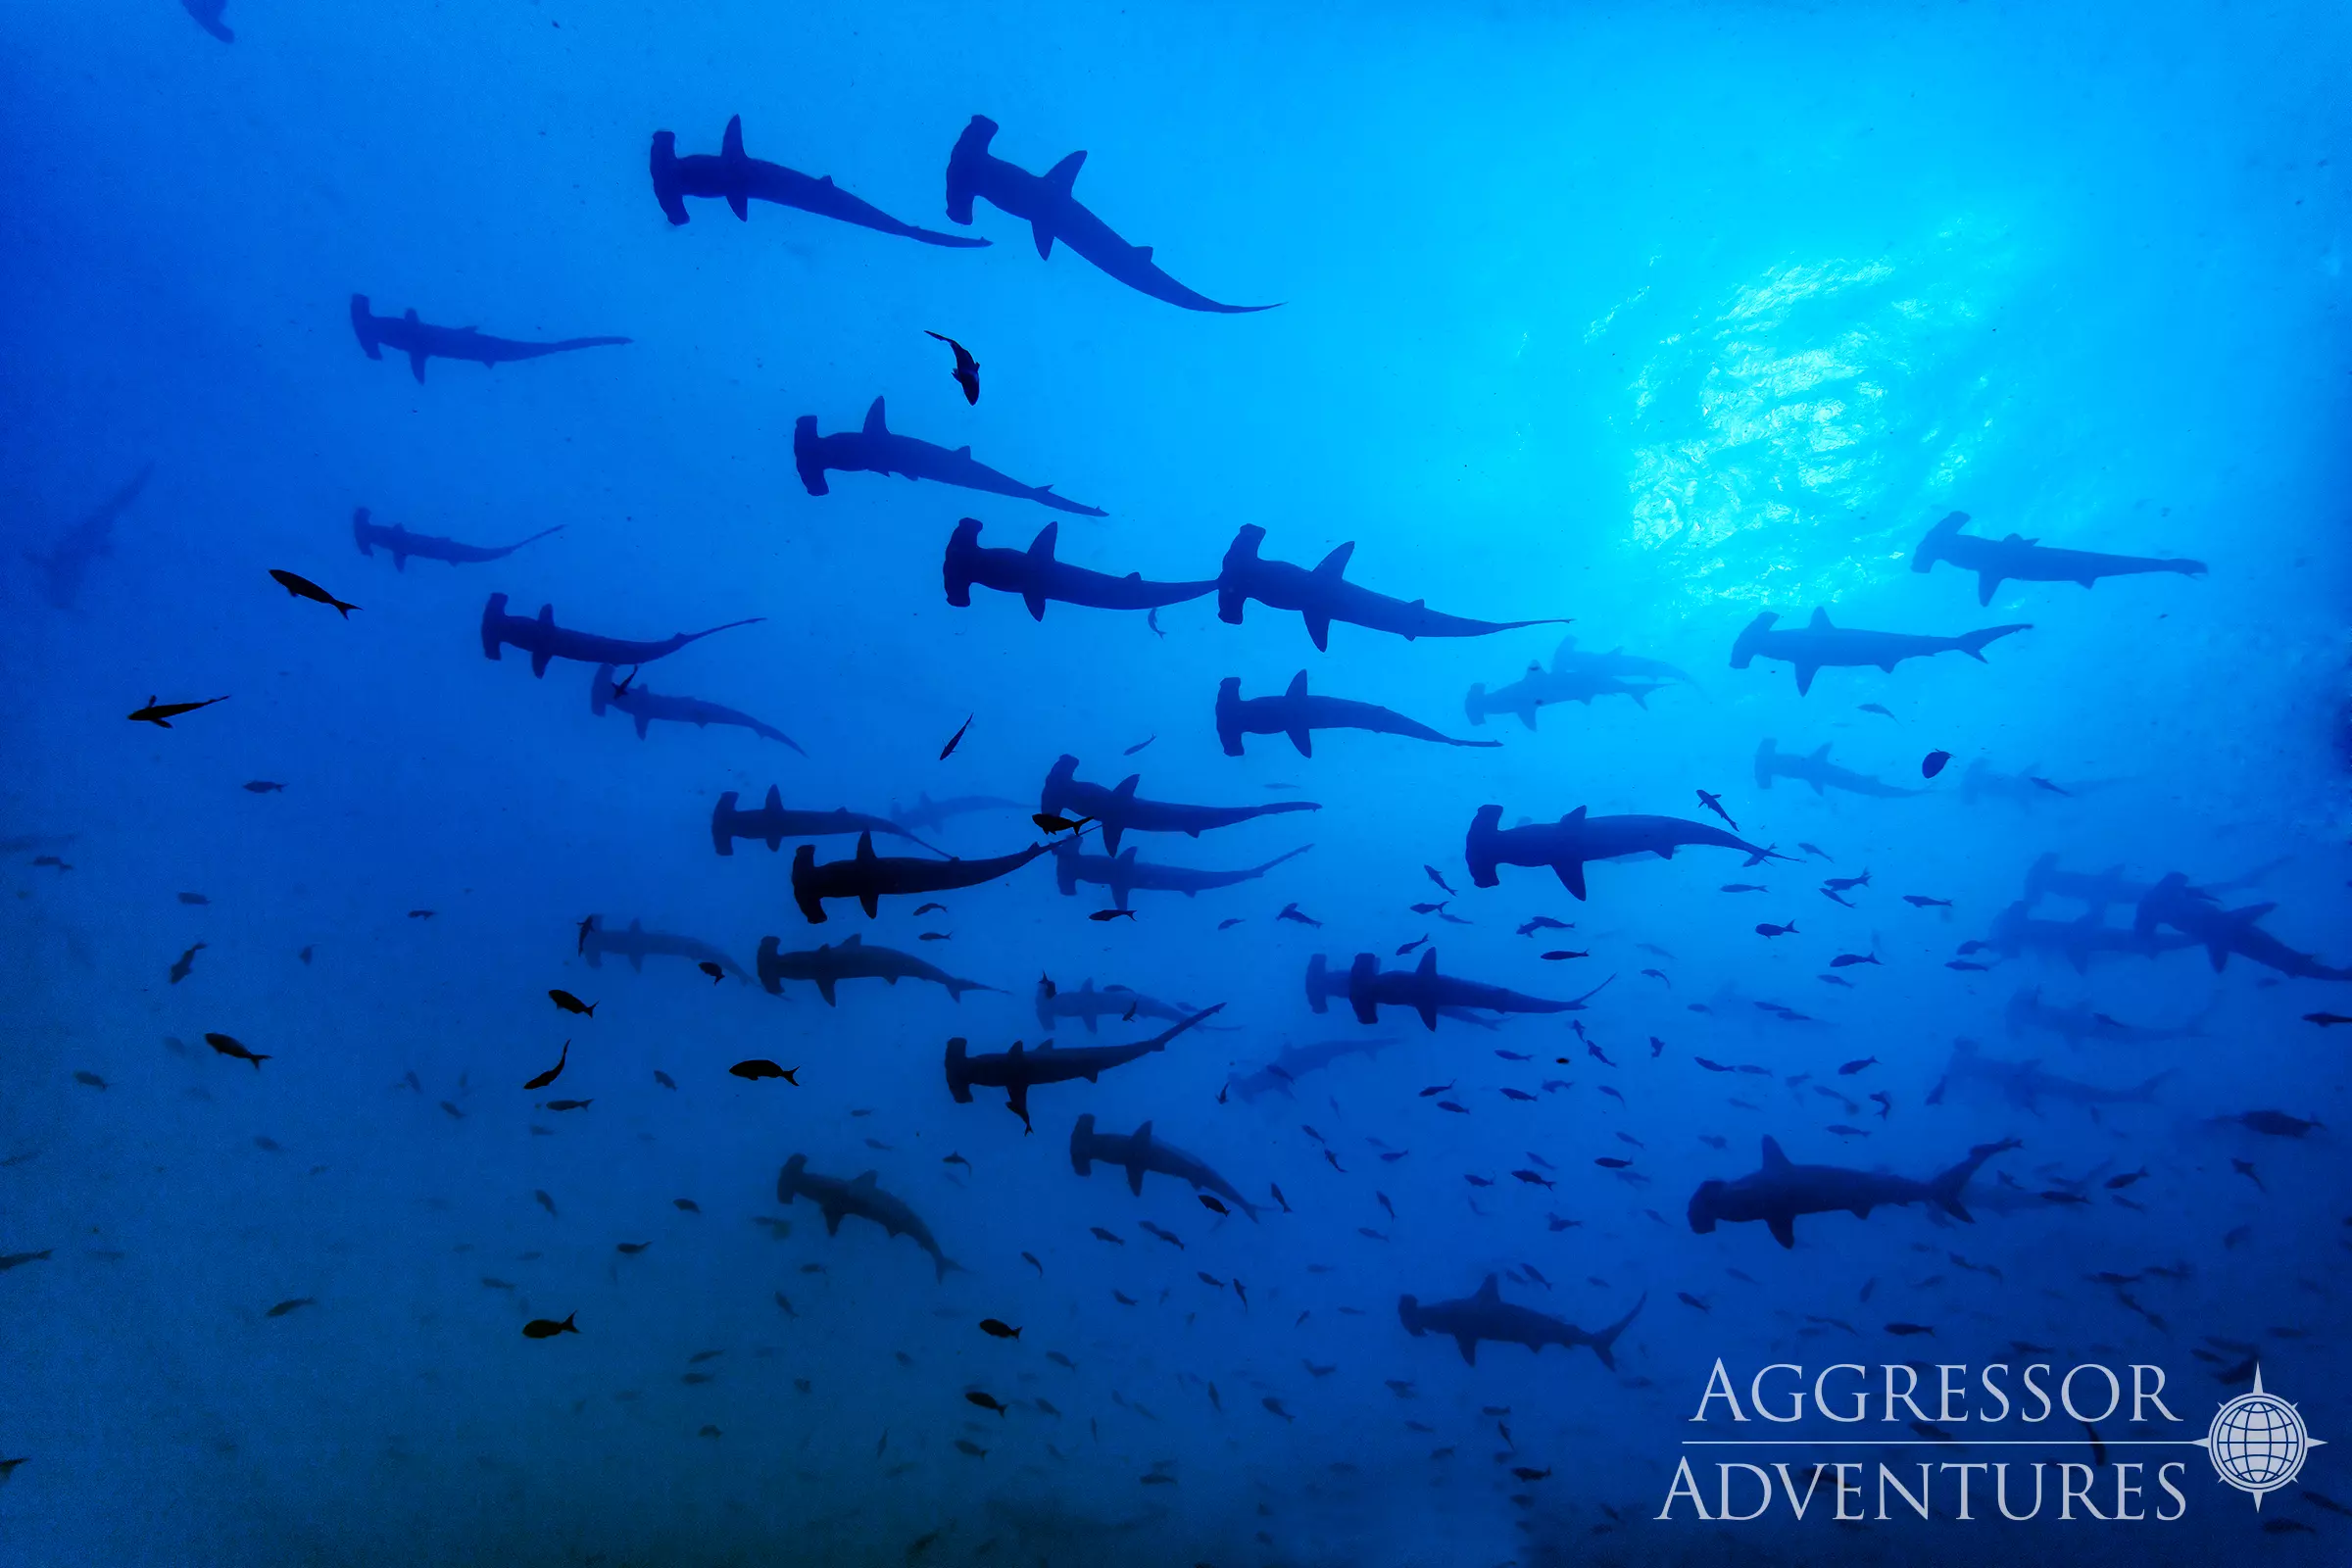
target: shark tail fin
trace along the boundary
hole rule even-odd
[[[1955,639],[1961,651],[1980,662],[1984,662],[1983,650],[1992,642],[2008,635],[2032,628],[2032,623],[2013,623],[1965,633]]]
[[[1966,1186],[1983,1164],[1995,1154],[2022,1146],[2019,1140],[2012,1138],[1974,1147],[1967,1158],[1932,1179],[1929,1185],[1933,1200],[1953,1217],[1973,1224],[1973,1218],[1962,1201]]]
[[[1969,519],[1966,513],[1954,512],[1933,526],[1916,549],[1912,563],[1913,572],[1928,573],[1938,562],[1947,559],[1945,553],[1951,541],[1956,538]]]
[[[1613,1353],[1613,1344],[1642,1309],[1646,1301],[1645,1292],[1629,1312],[1610,1326],[1592,1335],[1587,1342],[1605,1368],[1614,1371],[1616,1365]]]

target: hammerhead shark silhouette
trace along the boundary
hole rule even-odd
[[[416,381],[424,382],[426,362],[432,358],[466,361],[492,368],[501,363],[529,360],[592,347],[629,344],[633,340],[619,336],[589,336],[547,342],[512,341],[484,334],[475,326],[458,328],[422,323],[413,307],[398,318],[371,315],[368,296],[355,293],[350,300],[351,320],[363,351],[371,360],[381,360],[384,346],[408,356]]]
[[[966,248],[988,246],[989,240],[926,230],[904,222],[837,187],[830,176],[813,176],[746,155],[740,115],[726,122],[719,154],[678,156],[672,131],[657,130],[652,141],[651,173],[657,201],[672,225],[684,225],[689,220],[684,197],[723,198],[739,220],[749,220],[748,202],[759,200],[936,246]]]

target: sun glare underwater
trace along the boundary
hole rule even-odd
[[[1699,3],[996,6],[24,0],[0,12],[0,121],[11,177],[0,270],[0,1563],[34,1565],[1499,1565],[2336,1562],[2352,1541],[2344,1052],[2352,1043],[2352,681],[2347,678],[2346,18],[2337,6]]]

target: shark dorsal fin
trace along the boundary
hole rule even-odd
[[[1762,1167],[1767,1171],[1785,1167],[1790,1163],[1786,1156],[1776,1139],[1766,1134],[1762,1140]]]
[[[642,927],[641,919],[633,917],[631,921],[628,929],[630,933],[642,933]]]
[[[1483,1302],[1494,1302],[1499,1300],[1498,1283],[1496,1275],[1490,1273],[1485,1278],[1474,1298]]]
[[[1152,1141],[1152,1122],[1148,1119],[1138,1126],[1131,1138],[1133,1145],[1140,1149],[1149,1146]]]
[[[1017,1059],[1023,1056],[1026,1049],[1021,1041],[1016,1040],[1005,1054],[1010,1058]],[[1041,1049],[1050,1049],[1051,1041],[1041,1044]]]
[[[1114,797],[1128,801],[1134,797],[1140,781],[1140,773],[1127,776],[1111,791]]]
[[[782,806],[779,787],[771,784],[766,794],[765,807],[766,810],[773,812],[781,811]]]
[[[862,428],[862,433],[869,435],[880,435],[888,433],[885,418],[885,399],[878,395],[869,408]]]
[[[1123,851],[1117,858],[1118,863],[1123,866],[1132,867],[1136,862],[1139,852],[1138,847],[1131,846]]]
[[[552,604],[544,605],[537,618],[541,625],[553,625],[553,612]]]
[[[1068,197],[1087,157],[1086,151],[1080,150],[1070,154],[1054,166],[1044,177],[1044,182],[1059,196]]]
[[[1812,754],[1812,760],[1817,761],[1824,760],[1828,758],[1831,748],[1830,743],[1825,743]]]
[[[1579,806],[1560,819],[1562,823],[1580,823],[1587,817],[1588,809],[1587,806]]]
[[[1094,995],[1094,983],[1090,976],[1081,986],[1077,994],[1082,997]]]
[[[1436,972],[1436,963],[1437,956],[1434,948],[1425,949],[1417,968],[1417,973],[1426,976],[1433,976]]]
[[[1809,629],[1834,629],[1825,608],[1817,607],[1808,623]]]
[[[741,117],[738,115],[730,118],[722,136],[721,158],[729,163],[744,160],[745,154],[741,123]]]
[[[972,448],[967,444],[956,449],[953,455],[959,458],[970,459]],[[1050,486],[1040,488],[1051,488]]]
[[[840,946],[843,948],[861,947],[861,936],[858,934],[852,934],[844,939]]]
[[[1054,560],[1058,523],[1049,522],[1039,532],[1027,552],[1032,559],[1051,562]]]
[[[856,1177],[850,1184],[851,1190],[872,1190],[877,1186],[878,1172],[874,1170],[868,1170]]]
[[[861,862],[868,862],[877,858],[872,843],[872,834],[868,831],[861,833],[855,858]]]
[[[1287,690],[1286,695],[1294,699],[1304,697],[1307,693],[1307,672],[1302,669],[1297,673]]]
[[[1314,569],[1316,576],[1335,578],[1343,577],[1355,544],[1350,540],[1334,549]]]

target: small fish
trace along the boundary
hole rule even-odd
[[[999,1414],[1002,1419],[1008,1414],[1008,1409],[993,1396],[983,1392],[967,1392],[964,1396],[967,1402],[981,1408],[990,1410]]]
[[[1090,1227],[1091,1232],[1097,1239],[1112,1245],[1122,1246],[1126,1245],[1124,1238],[1106,1230],[1100,1226]]]
[[[1631,1160],[1615,1156],[1597,1156],[1592,1160],[1595,1165],[1606,1169],[1617,1170],[1626,1168],[1633,1164]]]
[[[265,1315],[270,1318],[280,1318],[304,1306],[316,1304],[316,1298],[302,1298],[282,1300],[269,1309]]]
[[[74,869],[72,865],[55,855],[44,855],[35,858],[31,863],[35,867],[53,867],[61,873]]]
[[[408,917],[412,919],[429,919],[434,917],[436,911],[426,908],[408,910]]]
[[[1816,977],[1820,982],[1845,989],[1856,989],[1853,983],[1840,976],[1830,974],[1824,974]]]
[[[1525,1183],[1531,1185],[1539,1185],[1548,1190],[1555,1188],[1555,1183],[1535,1171],[1527,1169],[1515,1169],[1509,1174]]]
[[[576,1313],[571,1313],[563,1320],[535,1319],[524,1325],[522,1332],[525,1337],[537,1340],[549,1339],[565,1332],[577,1334],[578,1330],[575,1323]]]
[[[1032,1253],[1024,1251],[1019,1255],[1035,1267],[1043,1278],[1046,1273],[1042,1262]]]
[[[1291,903],[1274,916],[1279,920],[1289,920],[1317,929],[1321,928],[1323,922],[1303,913],[1296,903]]]
[[[714,984],[722,982],[725,977],[725,970],[721,965],[712,961],[705,960],[698,963],[698,969],[711,978]]]
[[[1414,940],[1398,947],[1395,952],[1395,956],[1401,956],[1411,953],[1428,942],[1430,938],[1426,933],[1422,938]]]
[[[1275,1200],[1285,1213],[1290,1213],[1294,1211],[1279,1188],[1278,1184],[1270,1184],[1270,1191]]]
[[[916,917],[929,912],[946,912],[947,906],[943,904],[935,901],[924,904],[913,912]]]
[[[976,405],[979,399],[978,363],[964,346],[951,337],[925,328],[927,335],[950,346],[955,356],[955,366],[950,375],[962,390],[969,405]]]
[[[1452,889],[1444,876],[1433,866],[1425,863],[1423,868],[1426,876],[1450,899],[1458,896],[1456,890]]]
[[[315,948],[311,945],[307,945],[298,952],[298,959],[307,966],[311,964]]]
[[[1261,1406],[1271,1413],[1288,1422],[1294,1422],[1297,1418],[1284,1407],[1280,1399],[1272,1396],[1267,1396],[1261,1399]]]
[[[1120,918],[1136,919],[1136,912],[1131,909],[1107,908],[1092,912],[1088,917],[1092,922],[1104,923]]]
[[[569,1042],[567,1038],[563,1047],[558,1063],[528,1080],[523,1086],[526,1091],[533,1091],[546,1087],[557,1079],[563,1071],[567,1061],[568,1048]]]
[[[84,1070],[77,1070],[73,1075],[75,1082],[103,1091],[108,1088],[107,1082],[98,1074]]]
[[[773,1293],[774,1298],[780,1309],[789,1317],[795,1318],[799,1315],[787,1297],[779,1290]]]
[[[1858,710],[1875,713],[1894,719],[1895,715],[1887,709],[1882,705],[1874,703],[1858,704]]]
[[[954,753],[968,730],[975,715],[968,715],[966,719],[946,744],[939,755],[942,761]]]
[[[650,1247],[651,1243],[621,1243],[616,1245],[616,1250],[624,1255],[636,1255],[644,1251]]]
[[[956,1439],[954,1446],[957,1450],[971,1456],[984,1459],[988,1451],[966,1439]]]
[[[1198,1197],[1200,1203],[1211,1211],[1221,1216],[1229,1215],[1229,1211],[1223,1203],[1211,1195],[1199,1193]]]
[[[1886,1092],[1882,1091],[1871,1094],[1868,1098],[1881,1105],[1880,1114],[1883,1120],[1889,1117],[1892,1109],[1892,1102],[1890,1095]]]
[[[52,1257],[52,1250],[45,1249],[41,1250],[8,1254],[0,1254],[0,1272],[6,1272],[33,1261],[48,1260]]]
[[[1509,1087],[1501,1087],[1498,1092],[1506,1098],[1521,1102],[1533,1102],[1537,1096]]]
[[[784,1069],[766,1058],[752,1058],[736,1063],[728,1069],[729,1074],[750,1081],[765,1079],[780,1079],[798,1088],[797,1069]]]
[[[2232,1157],[2230,1163],[2235,1172],[2244,1176],[2255,1184],[2257,1188],[2267,1194],[2267,1189],[2252,1162],[2241,1158]]]
[[[674,1092],[677,1087],[676,1083],[663,1071],[660,1069],[653,1069],[653,1076],[660,1085]]]
[[[1825,887],[1819,890],[1820,895],[1842,907],[1850,908],[1855,907],[1849,902],[1837,893]]]
[[[1061,832],[1073,832],[1094,820],[1090,818],[1072,819],[1055,814],[1040,812],[1032,814],[1032,820],[1044,832],[1050,835]]]
[[[1469,1113],[1466,1107],[1450,1100],[1442,1100],[1436,1102],[1438,1108],[1456,1113],[1467,1114]]]
[[[1801,851],[1835,864],[1835,858],[1826,852],[1814,845],[1800,841],[1798,846]]]
[[[1796,934],[1797,928],[1794,921],[1783,924],[1759,923],[1754,928],[1756,934],[1770,939],[1789,934]]]
[[[548,1211],[552,1217],[559,1217],[557,1206],[549,1194],[542,1190],[534,1190],[535,1200]]]
[[[1216,928],[1219,932],[1244,922],[1244,917],[1229,917],[1219,922]]]
[[[1428,1087],[1421,1090],[1418,1097],[1426,1099],[1449,1092],[1456,1087],[1456,1082],[1450,1082],[1446,1085]]]
[[[228,1035],[208,1031],[203,1038],[220,1054],[252,1062],[258,1072],[261,1062],[271,1058],[267,1054],[257,1054]]]
[[[1018,1340],[1022,1330],[1007,1325],[998,1319],[992,1317],[982,1319],[978,1326],[985,1333],[994,1338]]]
[[[182,892],[177,895],[179,904],[190,906],[207,906],[210,902],[208,897],[201,893]]]
[[[551,989],[548,994],[552,1002],[563,1011],[593,1017],[596,1004],[585,1004],[566,990]]]
[[[146,705],[126,715],[130,720],[149,722],[163,728],[172,728],[170,719],[228,700],[227,696],[196,702],[164,704],[151,694]],[[55,858],[46,857],[42,858],[62,869],[71,869]]]
[[[1883,961],[1874,955],[1848,955],[1836,956],[1831,961],[1831,968],[1840,968],[1863,964],[1881,965]]]
[[[1540,955],[1543,959],[1553,961],[1567,960],[1590,957],[1590,951],[1552,950]]]
[[[247,792],[259,795],[283,791],[287,787],[281,782],[256,779],[245,783],[240,787]]]
[[[2103,1184],[2106,1189],[2112,1191],[2119,1191],[2129,1187],[2149,1176],[2148,1170],[2144,1165],[2139,1170],[2111,1177]]]
[[[1931,906],[1951,907],[1953,901],[1918,895],[1904,895],[1902,900],[1916,907],[1927,907]]]
[[[2072,793],[2049,780],[2038,776],[2030,776],[2028,781],[2039,788],[2062,797],[2072,798]]]
[[[1989,966],[1984,964],[1967,960],[1946,960],[1944,967],[1957,971],[1972,972],[1988,972]]]
[[[1934,1336],[1936,1331],[1932,1326],[1923,1325],[1906,1322],[1891,1322],[1886,1325],[1886,1333],[1899,1337],[1912,1337],[1921,1335]]]
[[[1869,1133],[1865,1130],[1839,1123],[1829,1125],[1825,1130],[1840,1136],[1869,1136]]]
[[[1135,755],[1152,744],[1156,738],[1155,734],[1138,743],[1125,749],[1122,755],[1129,756]]]
[[[1706,1301],[1687,1292],[1677,1292],[1678,1298],[1686,1304],[1703,1312],[1711,1312],[1711,1308]]]
[[[1719,796],[1699,788],[1695,793],[1702,808],[1711,810],[1727,823],[1735,832],[1739,831],[1738,824],[1731,817],[1722,805]]]
[[[1427,902],[1414,904],[1408,906],[1410,912],[1425,915],[1442,911],[1450,901],[1441,901],[1433,903]]]
[[[1920,765],[1920,770],[1923,777],[1929,779],[1936,777],[1951,760],[1952,754],[1947,751],[1936,750],[1927,754]]]
[[[1878,1058],[1871,1056],[1849,1061],[1840,1065],[1838,1070],[1840,1076],[1850,1076],[1865,1070],[1869,1067],[1878,1064]]]
[[[1523,937],[1531,935],[1539,930],[1549,929],[1567,930],[1575,928],[1572,922],[1562,922],[1545,915],[1537,915],[1517,928],[1517,934]]]
[[[544,1103],[544,1108],[554,1111],[566,1111],[587,1108],[593,1103],[592,1100],[554,1100]]]
[[[339,600],[321,587],[292,572],[277,568],[270,568],[268,574],[293,597],[308,599],[336,609],[347,620],[349,612],[360,607]]]
[[[576,923],[576,951],[584,956],[586,936],[595,929],[599,916],[593,913]]]

